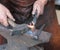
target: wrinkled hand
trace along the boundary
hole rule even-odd
[[[37,2],[36,0],[33,6],[33,9],[32,14],[35,14],[37,9],[37,17],[40,15],[42,15],[44,10],[45,3],[43,3],[37,0]],[[42,1],[43,0],[41,0],[41,1]]]
[[[1,4],[0,5],[0,23],[4,25],[4,26],[8,26],[8,24],[7,17],[13,20],[14,22],[15,20],[10,12],[6,7]]]

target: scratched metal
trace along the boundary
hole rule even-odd
[[[39,40],[38,41],[31,38],[32,38],[26,35],[15,35],[15,36],[11,36],[10,33],[8,30],[0,30],[0,33],[3,37],[5,37],[8,41],[10,43],[10,40],[12,42],[12,41],[18,44],[22,44],[28,47],[34,46],[43,42]],[[48,34],[48,32],[44,32],[44,31],[42,31],[42,34],[46,34],[47,33]],[[42,39],[45,39],[42,37]],[[46,35],[45,35],[46,36]],[[50,36],[49,36],[50,37]],[[46,38],[47,38],[47,37]],[[40,39],[41,39],[41,38]]]

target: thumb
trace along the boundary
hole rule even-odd
[[[8,9],[7,15],[8,17],[14,21],[15,21],[15,20],[9,10]]]

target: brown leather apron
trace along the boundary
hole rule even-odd
[[[8,8],[9,9],[16,20],[16,23],[20,23],[18,24],[26,22],[29,18],[30,18],[33,5],[33,3],[36,1],[34,0],[9,0],[8,4],[7,2]]]

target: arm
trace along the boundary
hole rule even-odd
[[[35,14],[37,9],[37,14],[36,16],[38,19],[39,15],[42,15],[44,11],[44,7],[47,3],[47,0],[36,0],[33,6],[33,9],[32,14]],[[29,25],[27,26],[33,30],[35,29],[34,22],[33,25]]]
[[[32,14],[36,14],[35,13],[37,9],[37,17],[40,15],[42,15],[44,11],[44,6],[46,5],[47,1],[48,0],[36,0],[33,6],[33,9]]]

